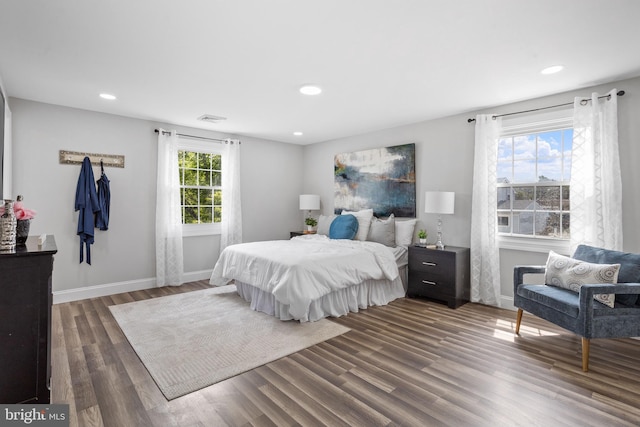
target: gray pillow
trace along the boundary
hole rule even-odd
[[[337,216],[338,215],[330,215],[326,216],[324,215],[320,215],[318,221],[317,230],[317,234],[325,235],[329,235],[330,226],[333,221]]]
[[[370,227],[367,239],[369,241],[380,243],[386,246],[395,247],[395,219],[393,213],[386,219],[373,218]]]

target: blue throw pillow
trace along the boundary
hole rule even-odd
[[[346,215],[338,215],[332,222],[329,229],[329,237],[332,239],[347,239],[351,240],[356,236],[358,229],[358,222],[357,218],[353,215],[348,214]]]
[[[621,264],[617,282],[620,283],[640,283],[640,254],[628,253],[600,248],[584,245],[579,245],[572,258],[591,263],[610,264]],[[638,295],[634,294],[617,294],[615,298],[617,302],[627,305],[632,306],[638,302]]]

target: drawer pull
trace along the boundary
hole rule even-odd
[[[437,266],[437,264],[436,263],[428,262],[422,262],[423,265],[430,266]]]
[[[430,285],[434,286],[438,284],[435,282],[424,280],[422,280],[422,283],[429,285]]]

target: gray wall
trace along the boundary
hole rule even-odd
[[[13,114],[13,195],[24,194],[25,205],[39,211],[32,225],[31,234],[54,233],[59,249],[54,270],[54,291],[70,290],[105,284],[149,281],[155,277],[154,244],[156,153],[157,136],[153,131],[156,127],[175,128],[185,133],[224,138],[228,135],[11,98],[10,103]],[[333,160],[336,153],[416,142],[416,155],[418,228],[427,228],[431,239],[435,236],[436,216],[422,213],[424,192],[428,190],[456,191],[456,214],[444,216],[443,232],[446,245],[469,246],[474,137],[474,126],[466,121],[479,113],[501,113],[534,108],[572,101],[573,97],[589,95],[593,91],[604,93],[614,87],[627,91],[626,95],[619,98],[619,133],[623,189],[624,249],[640,253],[640,231],[635,227],[636,212],[640,212],[640,199],[634,186],[640,179],[640,172],[636,165],[640,156],[640,129],[637,118],[640,114],[640,78],[610,84],[523,102],[316,144],[305,147],[242,136],[242,181],[243,221],[245,241],[288,238],[288,231],[301,229],[302,216],[298,208],[298,195],[304,193],[320,194],[323,214],[333,212]],[[110,231],[96,231],[96,242],[92,247],[93,265],[78,264],[77,213],[72,209],[80,166],[59,165],[58,150],[69,150],[126,155],[126,169],[108,168],[106,172],[111,180],[113,196]],[[213,267],[219,253],[219,236],[185,237],[185,272],[190,273],[205,272]],[[547,253],[501,250],[502,293],[507,301],[512,294],[511,277],[514,264],[545,263]]]
[[[155,222],[157,135],[153,129],[161,127],[195,135],[224,138],[228,135],[106,114],[11,98],[9,102],[13,113],[14,168],[13,195],[23,194],[25,206],[37,210],[37,217],[32,221],[30,235],[54,234],[59,251],[55,258],[53,282],[54,291],[71,290],[91,286],[133,282],[152,283],[155,276]],[[302,147],[294,145],[240,136],[242,143],[241,171],[244,233],[245,241],[288,238],[289,231],[301,228],[297,197],[302,192]],[[112,190],[110,230],[104,231],[96,230],[96,241],[92,248],[92,265],[79,264],[79,240],[76,234],[78,213],[74,211],[74,200],[80,165],[62,165],[58,160],[59,150],[125,155],[125,168],[105,168]],[[212,269],[219,254],[219,236],[184,237],[185,273],[202,273]],[[94,167],[94,177],[99,178],[99,167]]]
[[[443,231],[445,244],[469,247],[470,241],[471,200],[474,151],[474,124],[467,124],[467,119],[481,113],[502,113],[525,110],[569,102],[576,96],[590,96],[591,92],[605,93],[614,88],[627,91],[624,96],[618,98],[619,138],[623,187],[623,210],[624,250],[640,253],[640,231],[635,224],[640,207],[640,199],[636,185],[640,180],[640,168],[636,165],[640,159],[640,128],[638,118],[640,114],[640,77],[614,83],[469,113],[409,125],[386,130],[329,141],[309,146],[304,153],[304,190],[321,195],[323,214],[333,212],[333,162],[335,154],[373,148],[416,142],[417,206],[418,228],[426,228],[432,241],[435,237],[437,216],[424,213],[424,192],[428,190],[456,191],[455,214],[443,216]],[[546,262],[547,254],[501,249],[501,292],[507,305],[512,295],[512,282],[513,266],[517,264],[542,264]]]

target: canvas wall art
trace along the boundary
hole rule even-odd
[[[386,217],[393,213],[397,217],[415,217],[416,213],[415,151],[415,144],[405,144],[401,145],[340,154],[336,154],[334,168],[335,190],[334,211],[338,214],[345,210],[357,211],[358,210],[372,208],[376,217]]]

